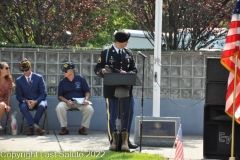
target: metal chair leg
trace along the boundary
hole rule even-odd
[[[42,129],[45,129],[45,121],[46,121],[46,108],[44,112],[44,118],[43,118]],[[41,125],[41,124],[38,124]],[[40,122],[39,123],[40,123]]]
[[[6,112],[6,118],[4,132],[6,135],[7,131],[7,127],[8,129],[8,134],[10,134],[10,129],[11,125],[8,124],[8,120],[9,112]]]
[[[46,127],[47,131],[47,134],[49,134],[48,121],[47,109],[46,108],[45,112],[46,124],[47,122],[46,126],[48,127]]]
[[[46,106],[44,113],[44,117],[43,121],[42,128],[45,129],[45,124],[46,126],[46,130],[48,135],[49,134],[48,125],[48,119],[47,112],[47,108]]]
[[[21,129],[20,133],[24,134],[24,115],[22,113],[22,120]]]

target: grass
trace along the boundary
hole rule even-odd
[[[38,152],[31,151],[27,152],[0,152],[0,159],[9,160],[74,160],[78,159],[85,160],[166,160],[166,158],[165,158],[160,155],[155,154],[139,153],[127,153],[123,152],[103,151],[100,152],[96,151],[86,152],[78,151],[70,152],[72,151],[66,152]]]

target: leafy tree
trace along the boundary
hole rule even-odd
[[[151,42],[154,42],[155,21],[155,0],[143,0],[145,1],[139,0],[124,0],[128,2],[126,6],[126,2],[122,1],[120,3],[121,7],[137,27],[138,25],[138,29],[143,30],[146,38],[150,40],[148,41],[153,44],[151,45],[155,45]]]
[[[163,14],[162,31],[163,31],[162,38],[166,41],[168,49],[173,50],[180,49],[185,50],[189,49],[193,50],[198,49],[205,47],[215,41],[226,36],[227,30],[222,28],[227,26],[231,18],[231,14],[234,8],[235,0],[163,0]],[[155,21],[155,0],[129,0],[127,5],[123,3],[121,5],[124,10],[128,12],[131,16],[133,21],[139,25],[146,35],[147,39],[154,41]]]
[[[95,36],[96,34],[107,22],[105,17],[101,15],[101,7],[104,3],[104,1],[94,0],[1,0],[0,11],[0,33],[8,43],[30,43],[38,45],[62,45],[63,32],[69,30],[72,34],[69,44],[84,44],[85,40]]]
[[[231,15],[235,1],[231,0],[208,0],[204,1],[200,0],[174,0],[176,1],[169,0],[165,0],[163,7],[163,30],[169,49],[180,49],[185,50],[189,49],[193,50],[202,48],[207,46],[213,42],[222,39],[226,36],[227,31],[224,27],[228,26]]]
[[[113,0],[107,0],[101,7],[105,9],[101,9],[101,13],[106,16],[106,21],[105,25],[101,28],[103,29],[99,31],[96,36],[90,38],[88,42],[91,44],[94,44],[94,46],[102,46],[106,44],[111,44],[113,41],[113,34],[116,30],[129,29],[141,29],[133,19],[132,21],[132,17],[128,17],[132,15],[129,14],[130,11],[122,9],[121,5],[125,5],[123,6],[129,5],[128,0],[122,0],[120,4],[119,1]]]

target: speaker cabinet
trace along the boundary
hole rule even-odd
[[[221,58],[211,57],[210,57],[206,59],[206,81],[209,82],[227,82],[229,74],[229,72],[220,62]]]
[[[232,120],[225,112],[225,106],[223,105],[205,105],[204,108],[204,120],[203,141],[203,154],[204,158],[222,159],[226,159],[227,160],[231,155],[232,130]],[[240,159],[240,152],[239,148],[240,140],[240,136],[238,136],[240,133],[240,125],[236,123],[235,122],[235,126],[234,153],[234,157],[238,160]]]
[[[226,114],[225,111],[225,105],[205,105],[204,110],[204,122],[230,122],[232,121],[231,117]]]
[[[220,58],[212,57],[206,59],[206,83],[204,113],[204,118],[203,141],[203,152],[204,158],[221,159],[228,159],[231,155],[232,128],[232,120],[225,112],[226,95],[227,89],[227,84],[229,73],[229,71],[223,67],[223,66],[220,62]],[[240,125],[236,123],[235,126],[234,148],[235,158],[238,160],[240,159],[240,150],[238,146],[240,143],[240,129]]]
[[[205,104],[221,105],[225,105],[226,101],[227,84],[227,82],[206,82],[206,89],[205,100]]]
[[[205,123],[203,139],[203,154],[204,158],[211,158],[228,159],[231,155],[231,151],[232,131],[231,126],[232,126],[231,122],[220,122],[222,123],[216,122],[207,122],[209,123]],[[234,154],[235,158],[240,159],[240,152],[239,148],[240,140],[240,136],[238,136],[240,133],[240,125],[236,124],[235,126],[235,130],[234,149],[235,150]]]

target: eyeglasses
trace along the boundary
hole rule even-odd
[[[25,72],[29,71],[29,67],[27,70],[22,70],[22,72]]]
[[[5,67],[6,70],[10,70],[10,67]]]

